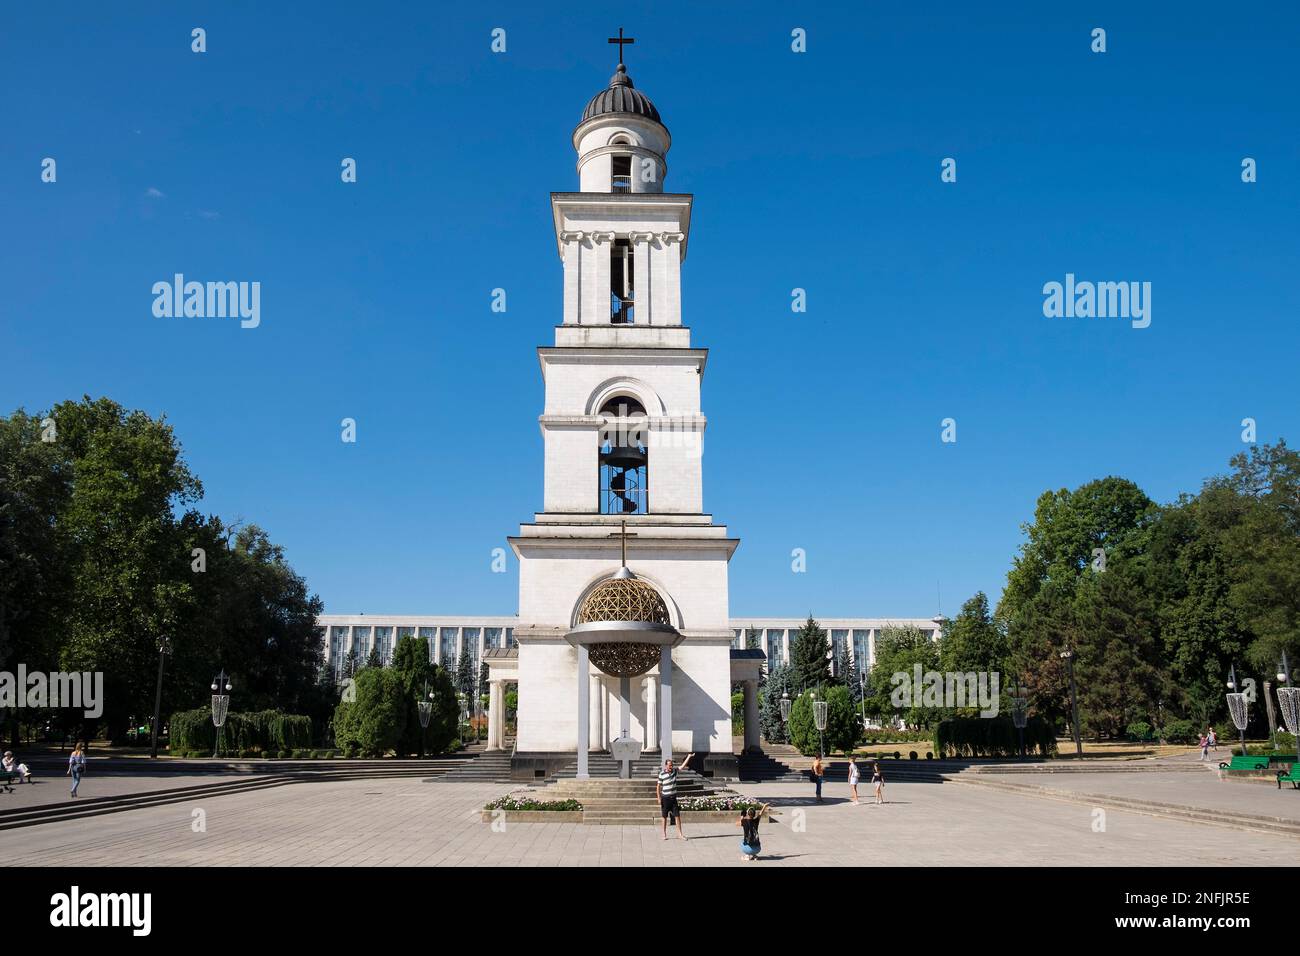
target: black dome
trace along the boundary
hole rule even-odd
[[[627,74],[624,64],[620,63],[607,88],[594,96],[586,106],[582,118],[583,122],[603,114],[628,113],[643,116],[656,122],[662,123],[658,110],[644,94],[634,88],[633,82]]]

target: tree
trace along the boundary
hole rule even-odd
[[[776,664],[769,669],[764,683],[760,690],[759,703],[759,713],[762,736],[766,741],[773,743],[789,742],[789,735],[781,720],[780,703],[782,696],[788,694],[792,700],[797,696],[793,684],[791,666],[784,664]]]
[[[762,650],[762,636],[761,629],[751,628],[746,629],[745,640],[745,648],[752,650],[757,649]]]
[[[339,703],[334,716],[334,731],[337,744],[349,754],[359,753],[369,757],[381,757],[398,746],[406,726],[407,710],[406,692],[400,677],[393,669],[366,667],[356,677],[356,699],[352,702],[344,701]]]
[[[877,717],[886,719],[897,716],[912,726],[928,726],[943,715],[938,709],[923,707],[921,701],[913,700],[910,707],[895,707],[894,692],[904,681],[910,686],[913,682],[916,665],[920,665],[922,673],[938,670],[939,660],[938,645],[917,627],[885,628],[877,639],[875,659],[871,670],[870,695],[866,700],[868,712]]]
[[[1009,652],[1005,633],[993,620],[986,595],[982,592],[978,592],[963,604],[957,616],[944,622],[940,647],[940,668],[947,672],[1002,672],[1005,668]]]
[[[810,615],[804,626],[800,630],[791,647],[791,662],[794,684],[799,692],[830,682],[830,669],[829,665],[830,647],[827,634]]]
[[[863,730],[857,706],[846,685],[831,686],[826,692],[825,697],[827,704],[827,721],[825,733],[825,742],[829,752],[837,750],[847,754],[852,753],[861,738]]]
[[[804,756],[818,753],[822,742],[816,727],[813,706],[813,692],[809,690],[799,694],[792,703],[788,726],[790,741]]]
[[[379,650],[378,645],[374,644],[370,649],[364,667],[367,668],[383,668],[383,663]]]

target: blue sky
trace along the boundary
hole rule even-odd
[[[495,614],[516,611],[516,573],[491,574],[491,552],[541,505],[541,381],[534,347],[551,342],[562,296],[547,193],[577,189],[570,132],[617,62],[605,38],[625,27],[629,73],[659,108],[674,138],[666,188],[697,196],[683,286],[685,321],[711,356],[705,378],[705,507],[743,541],[730,567],[733,615],[928,616],[984,589],[995,601],[1039,493],[1117,473],[1161,501],[1195,489],[1241,448],[1241,418],[1255,417],[1262,442],[1297,435],[1299,131],[1295,6],[1153,3],[885,5],[881,4],[661,3],[623,14],[536,4],[275,4],[87,3],[11,7],[0,36],[0,284],[0,408],[37,410],[86,392],[169,417],[206,489],[203,510],[265,526],[333,612]],[[150,286],[179,272],[192,279],[260,281],[262,325],[246,331],[230,320],[154,318]],[[1121,319],[1045,319],[1041,287],[1065,277],[1152,283],[1152,326],[1138,331]],[[339,182],[343,156],[358,159],[358,183]],[[357,444],[339,441],[341,418],[358,420]],[[489,311],[492,288],[508,290],[508,313]],[[1258,160],[1258,183],[1241,183],[1242,158]],[[957,159],[957,183],[940,183],[942,158]],[[1107,29],[1107,53],[1090,52],[1092,28]],[[190,52],[194,26],[206,28],[208,53]],[[808,312],[790,311],[792,288],[807,289]],[[943,418],[957,419],[957,443],[939,441]],[[39,181],[45,156],[57,159],[58,182]],[[807,573],[791,573],[791,549],[807,550]],[[494,27],[507,30],[507,53],[489,51]],[[807,30],[807,53],[790,51],[793,28]]]

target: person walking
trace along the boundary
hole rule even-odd
[[[872,781],[877,804],[884,804],[883,793],[884,778],[880,766],[879,762],[873,763],[873,774]]]
[[[1207,759],[1209,746],[1209,738],[1206,733],[1202,733],[1199,737],[1198,745],[1200,750],[1200,760],[1203,761]]]
[[[86,763],[82,744],[77,742],[70,757],[67,774],[72,777],[71,797],[77,797],[77,792]]]
[[[670,820],[675,820],[679,838],[685,840],[676,792],[678,769],[674,767],[673,762],[671,758],[665,761],[664,769],[659,773],[656,785],[656,795],[661,805],[661,831],[663,840],[667,840],[667,828]],[[683,762],[680,769],[686,769],[693,754],[692,752]]]
[[[822,803],[822,787],[824,776],[824,768],[821,755],[818,755],[814,761],[810,772],[815,786],[816,798],[816,802]]]
[[[754,861],[761,850],[761,842],[758,831],[761,818],[768,808],[764,803],[757,811],[750,807],[742,811],[736,825],[742,828],[741,854],[743,858],[749,861]]]
[[[1217,736],[1213,727],[1210,727],[1208,733],[1209,747],[1217,753]]]
[[[851,802],[855,805],[859,805],[859,798],[857,789],[860,776],[859,768],[856,763],[855,755],[850,754],[848,760],[849,760],[848,771],[848,780],[851,793]]]

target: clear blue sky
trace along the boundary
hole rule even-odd
[[[705,379],[705,507],[743,540],[730,568],[733,615],[928,616],[984,589],[995,601],[1039,493],[1114,473],[1133,479],[1158,501],[1195,489],[1241,448],[1241,418],[1256,417],[1261,441],[1298,435],[1299,17],[1293,4],[1142,3],[889,5],[656,3],[643,12],[530,4],[74,4],[10,5],[0,31],[0,356],[0,407],[37,409],[86,392],[169,417],[207,491],[203,510],[264,525],[333,612],[513,614],[517,575],[490,573],[490,552],[541,506],[541,381],[534,347],[551,342],[562,298],[547,192],[577,188],[570,132],[617,62],[605,38],[625,26],[630,75],[658,106],[674,138],[667,189],[697,195],[683,301],[696,344],[712,349]],[[243,331],[234,320],[154,319],[150,286],[178,271],[193,279],[261,281],[261,328]],[[1121,320],[1043,318],[1041,286],[1070,271],[1081,279],[1152,282],[1152,326],[1137,331]],[[359,183],[340,183],[341,157],[358,159]],[[958,183],[940,183],[942,158],[958,159]],[[343,417],[358,419],[357,444],[338,440]],[[790,312],[791,288],[807,288],[808,313]],[[492,288],[508,289],[508,313],[489,311]],[[940,420],[958,420],[957,444],[940,443]],[[43,157],[57,158],[57,184],[39,182]],[[193,26],[207,29],[208,53],[189,51]],[[507,29],[507,54],[489,52],[492,28]],[[1258,159],[1259,183],[1240,182],[1245,156]],[[1090,30],[1107,29],[1107,53],[1090,53]],[[792,28],[807,29],[808,53],[790,52]],[[794,547],[807,549],[808,573],[790,572]]]

